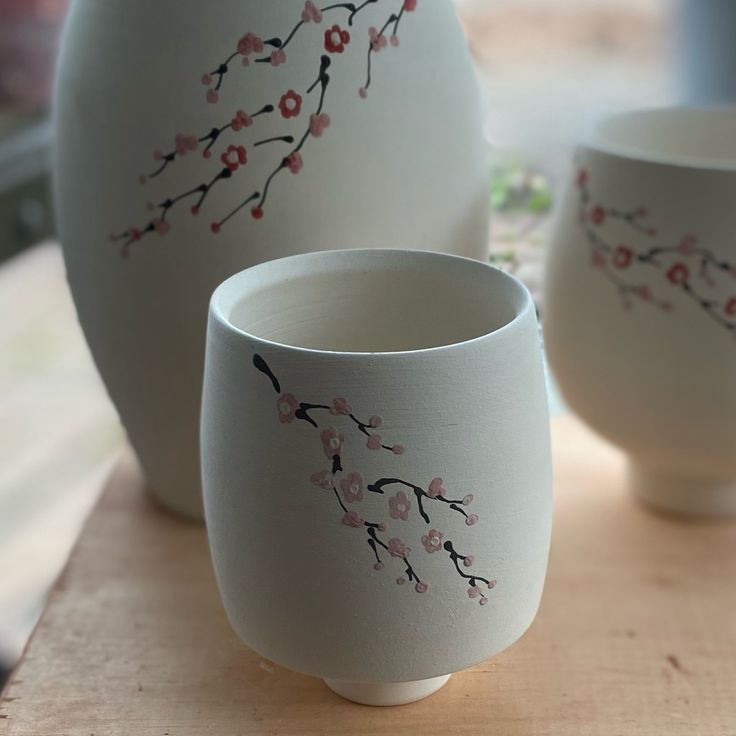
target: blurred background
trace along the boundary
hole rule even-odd
[[[49,104],[59,34],[68,0],[0,0],[0,682],[18,657],[42,609],[45,598],[125,437],[93,366],[78,325],[66,284],[47,188],[50,143]],[[687,45],[683,35],[683,15],[673,0],[456,0],[476,63],[486,102],[487,139],[495,161],[489,175],[489,194],[494,208],[491,260],[526,280],[542,304],[539,286],[544,240],[556,194],[567,169],[571,146],[600,115],[625,108],[660,105],[687,97]],[[696,0],[700,4],[725,0]]]

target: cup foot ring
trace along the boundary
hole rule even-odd
[[[736,479],[725,480],[694,478],[688,478],[654,468],[632,461],[629,467],[629,480],[634,493],[638,499],[648,506],[667,513],[698,518],[729,518],[736,517]]]
[[[397,683],[366,683],[329,679],[324,680],[328,688],[343,698],[359,704],[375,706],[390,706],[403,705],[418,701],[435,693],[447,683],[452,675],[448,675],[416,681]]]

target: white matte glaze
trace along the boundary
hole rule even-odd
[[[422,252],[375,250],[309,254],[260,265],[234,276],[217,289],[211,303],[203,401],[202,442],[206,518],[218,583],[231,623],[246,643],[267,658],[304,673],[351,683],[409,683],[447,675],[488,658],[512,644],[531,624],[540,600],[546,568],[551,520],[551,485],[547,403],[536,314],[529,293],[510,276],[473,260]],[[408,580],[404,560],[378,547],[383,569],[375,569],[368,528],[344,523],[351,510],[364,521],[389,525],[379,536],[385,543],[397,538],[412,549],[406,558],[422,584]],[[320,433],[342,433],[341,471],[322,489],[318,472],[332,470]],[[368,425],[367,435],[380,434],[385,449],[374,450],[351,417],[328,410],[344,397],[358,422],[380,417],[380,430]],[[293,416],[290,400],[325,406],[310,413],[319,428]],[[423,496],[401,486],[385,486],[383,496],[367,489],[385,478],[403,480],[423,490]],[[460,555],[475,557],[472,567],[454,563],[446,542]],[[406,490],[411,507],[402,519],[398,491]],[[456,508],[427,496],[432,489],[459,503]],[[491,587],[477,580],[477,592],[459,573],[485,577]],[[363,499],[349,502],[343,492],[361,488]],[[355,488],[341,485],[354,472],[363,476]],[[278,387],[254,363],[269,365]],[[431,524],[418,514],[420,497]]]
[[[221,0],[205,3],[194,0],[73,0],[62,45],[55,105],[55,192],[68,276],[82,325],[97,364],[144,467],[152,491],[164,504],[192,517],[202,516],[197,437],[207,305],[213,289],[225,278],[254,264],[297,253],[344,248],[397,247],[444,251],[485,259],[488,239],[488,169],[476,83],[467,46],[450,0],[422,0],[401,18],[398,48],[389,43],[371,58],[372,82],[365,100],[358,94],[366,79],[370,26],[381,27],[403,0],[366,4],[348,27],[349,11],[338,7],[299,27],[278,66],[254,61],[276,50],[268,45],[244,67],[236,45],[247,32],[284,41],[303,16],[305,0]],[[320,57],[329,59],[328,82],[321,115],[328,115],[301,148],[302,171],[281,170],[271,184],[261,220],[254,219],[248,204],[214,234],[210,228],[256,191],[265,192],[265,182],[311,126],[321,89]],[[168,234],[151,233],[127,246],[126,234],[160,217],[160,203],[209,182],[225,168],[221,157],[231,145],[247,149],[245,166],[231,150],[232,176],[214,185],[196,217],[189,212],[200,194],[183,199],[167,214]],[[252,114],[271,103],[274,112],[252,117],[252,126],[222,131],[207,160],[202,155],[207,140],[188,150],[186,136],[202,137],[235,119],[237,110]],[[217,80],[204,85],[200,79],[234,52],[215,105],[206,101]],[[341,52],[326,50],[325,33],[335,23],[351,35]],[[288,119],[281,113],[280,99],[291,90],[302,97],[301,113]],[[172,153],[179,133],[184,151],[156,177],[150,176],[163,164],[152,155]],[[256,147],[255,142],[291,134],[296,143],[276,142]]]
[[[342,697],[359,704],[375,706],[393,706],[409,704],[430,696],[443,687],[449,680],[451,675],[413,682],[399,683],[360,683],[326,679],[325,682],[331,690]]]
[[[736,108],[707,109],[677,108],[629,113],[604,121],[591,144],[580,146],[550,246],[547,270],[544,326],[548,356],[566,401],[595,429],[628,452],[632,460],[631,480],[634,492],[649,505],[675,513],[709,516],[736,515],[736,206]]]

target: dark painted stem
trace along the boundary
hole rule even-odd
[[[449,539],[443,544],[444,548],[448,553],[455,567],[458,574],[463,578],[469,581],[469,584],[474,586],[477,581],[481,581],[490,586],[492,582],[483,577],[476,574],[468,574],[463,571],[460,565],[459,560],[466,560],[466,556],[460,555],[454,548],[453,544]]]
[[[427,524],[431,523],[430,519],[424,508],[423,501],[425,499],[446,504],[454,511],[466,517],[468,516],[463,507],[463,500],[450,500],[440,496],[432,497],[422,488],[406,481],[396,478],[383,478],[368,486],[367,491],[374,493],[383,494],[386,487],[393,485],[402,485],[412,490],[416,496],[419,512],[421,516]]]

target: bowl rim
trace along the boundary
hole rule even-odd
[[[583,143],[583,147],[621,158],[672,167],[695,169],[703,171],[736,172],[736,157],[719,159],[715,156],[700,156],[693,154],[668,154],[661,152],[648,150],[630,143],[616,141],[611,129],[622,123],[646,118],[659,119],[666,117],[679,118],[692,115],[707,116],[725,116],[732,117],[734,122],[734,135],[736,135],[736,105],[697,106],[693,105],[674,105],[670,106],[649,107],[620,112],[604,117],[597,122]]]
[[[532,314],[536,322],[536,308],[532,297],[526,286],[513,276],[487,263],[470,258],[441,252],[390,248],[362,248],[310,252],[264,262],[238,272],[221,283],[212,294],[209,310],[210,318],[228,333],[266,348],[313,355],[350,357],[365,359],[394,356],[430,356],[487,341],[494,341],[520,328]],[[443,270],[453,267],[488,273],[489,284],[494,281],[503,282],[511,289],[512,296],[509,300],[513,307],[514,315],[500,327],[469,339],[430,347],[396,351],[346,351],[310,348],[284,343],[259,336],[234,324],[230,318],[233,309],[248,287],[254,288],[260,279],[271,277],[272,283],[279,283],[278,273],[284,274],[291,268],[295,276],[313,273],[315,267],[344,264],[350,262],[365,263],[374,260],[387,264],[395,263],[400,259],[427,263],[435,260]]]

